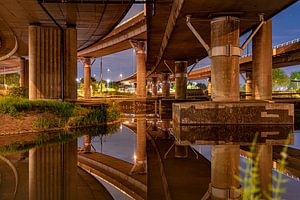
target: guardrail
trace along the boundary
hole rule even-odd
[[[273,49],[281,48],[282,47],[297,43],[300,43],[300,38],[296,38],[296,39],[285,42],[277,45],[273,46]],[[241,56],[241,58],[245,58],[253,55],[251,54],[253,53],[247,53],[249,54],[245,54]],[[205,67],[210,67],[210,65],[206,65],[208,66],[202,66],[204,67],[200,66],[198,67],[197,65],[194,69],[194,70],[196,69],[207,68]]]

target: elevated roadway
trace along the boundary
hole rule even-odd
[[[77,32],[77,47],[79,51],[86,48],[103,38],[116,27],[131,7],[133,1],[124,1],[117,4],[107,0],[102,1],[98,0],[93,1],[81,0],[70,0],[66,1],[56,0],[29,0],[25,1],[11,0],[2,0],[0,4],[0,39],[1,43],[0,48],[0,60],[4,60],[13,55],[22,56],[28,56],[28,25],[58,26],[64,28],[76,26]]]
[[[297,38],[297,39],[280,44],[273,47],[273,63],[272,67],[275,68],[279,68],[298,65],[300,64],[300,38]],[[209,66],[198,69],[195,69],[188,74],[188,79],[191,80],[198,80],[211,77],[211,68],[212,67]],[[246,55],[241,57],[240,62],[240,72],[244,72],[251,71],[252,69],[253,61],[251,53],[250,55]]]
[[[233,16],[239,18],[239,32],[243,34],[256,27],[260,21],[259,15],[263,12],[265,21],[269,19],[287,7],[296,2],[296,0],[290,0],[284,1],[278,0],[272,1],[272,4],[267,0],[238,1],[238,0],[211,1],[197,0],[178,0],[174,1],[164,0],[159,0],[155,2],[160,6],[153,7],[150,5],[147,6],[147,13],[148,35],[147,46],[148,50],[147,59],[147,66],[148,70],[152,69],[153,72],[156,67],[159,71],[163,71],[167,70],[163,60],[172,61],[186,61],[190,64],[202,59],[208,55],[207,49],[202,45],[200,43],[187,25],[186,21],[189,14],[190,18],[190,21],[209,48],[212,46],[211,37],[211,20],[217,17],[224,16]]]

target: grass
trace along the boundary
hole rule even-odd
[[[260,181],[259,162],[261,152],[260,148],[256,155],[257,133],[254,139],[250,148],[250,153],[257,156],[250,159],[246,159],[242,161],[247,165],[243,168],[240,167],[240,171],[244,174],[243,178],[239,177],[240,176],[236,177],[240,182],[243,186],[242,194],[241,195],[243,200],[247,200],[258,199],[256,200],[265,199],[274,199],[278,200],[282,199],[281,196],[285,191],[285,184],[288,180],[283,177],[282,173],[278,173],[278,175],[271,175],[273,184],[270,184],[268,187],[272,194],[270,197],[270,192],[266,191],[262,191]],[[287,146],[289,138],[286,140],[286,144],[283,148],[281,152],[281,159],[279,160],[280,166],[283,168],[280,170],[284,171],[284,169],[287,164]]]
[[[104,104],[94,108],[87,108],[72,104],[72,103],[58,101],[52,100],[39,100],[31,101],[27,99],[20,98],[6,97],[0,97],[0,114],[7,114],[13,117],[22,117],[23,113],[33,112],[39,116],[33,123],[32,126],[39,129],[57,128],[61,128],[65,126],[75,126],[77,127],[89,125],[99,125],[100,123],[104,123],[108,121],[112,121],[117,120],[120,114],[116,106]]]

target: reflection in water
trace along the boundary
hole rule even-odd
[[[30,149],[29,152],[29,200],[53,199],[57,199],[72,200],[77,198],[77,140],[73,141],[63,145],[52,145]]]
[[[135,162],[133,167],[131,171],[132,174],[137,174],[135,173],[142,174],[147,172],[146,149],[146,120],[145,116],[141,118],[138,118],[137,120],[136,143],[135,158]]]
[[[175,199],[200,199],[203,195],[212,199],[240,199],[241,192],[240,188],[246,189],[244,172],[240,173],[239,167],[246,169],[240,162],[240,153],[252,159],[250,173],[256,174],[256,181],[248,180],[260,190],[254,192],[254,196],[266,199],[271,196],[272,177],[276,173],[272,172],[272,167],[281,168],[280,164],[272,161],[280,159],[281,148],[271,145],[284,145],[293,130],[290,126],[207,126],[173,127],[171,135],[169,131],[172,125],[169,120],[149,120],[142,116],[132,121],[134,125],[128,125],[137,134],[129,134],[127,127],[115,134],[104,137],[105,148],[103,152],[119,159],[126,158],[132,158],[134,149],[134,163],[130,165],[131,177],[135,178],[141,174],[148,173],[148,199],[164,199],[168,197]],[[79,199],[78,183],[85,184],[78,175],[77,166],[77,140],[64,144],[55,144],[31,148],[29,152],[29,159],[26,153],[17,153],[17,156],[10,155],[2,157],[8,160],[18,170],[19,183],[15,199]],[[0,172],[1,176],[0,189],[0,199],[13,199],[16,182],[12,168],[0,158]],[[289,173],[291,177],[300,175],[299,160],[299,147],[296,143],[289,151],[293,157],[288,159],[289,163],[284,173]],[[95,150],[100,151],[94,138],[103,138],[96,134],[90,135],[85,130],[82,146],[85,153],[93,154]],[[293,193],[285,195],[291,199],[300,194],[296,187],[300,187],[298,179],[292,179],[287,185],[287,190]],[[200,154],[203,146],[211,144],[211,158],[210,163]],[[256,134],[257,138],[256,144],[250,155],[248,151]],[[151,140],[156,147],[149,148],[150,143],[147,134],[151,135]],[[198,153],[189,145],[200,145]],[[293,134],[288,141],[290,145],[293,141]],[[100,199],[98,198],[89,198],[84,195],[86,199]],[[135,146],[133,137],[137,137]],[[100,184],[96,182],[93,187]],[[209,182],[210,188],[207,193]],[[241,176],[241,181],[237,178]]]
[[[211,195],[212,199],[225,199],[229,198],[232,199],[236,199],[240,196],[240,192],[236,189],[241,187],[238,179],[239,173],[239,145],[213,145],[212,148],[211,172]]]

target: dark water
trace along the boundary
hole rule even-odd
[[[170,122],[143,118],[136,120],[129,119],[122,125],[118,125],[112,128],[100,128],[100,130],[90,130],[78,132],[71,134],[58,134],[54,136],[48,136],[42,135],[38,141],[12,143],[0,147],[0,200],[15,199],[19,200],[34,199],[130,199],[128,192],[117,189],[105,177],[91,176],[77,167],[77,152],[84,149],[88,156],[89,144],[92,152],[97,152],[126,162],[130,166],[135,166],[136,174],[148,168],[148,191],[148,199],[164,199],[166,190],[173,199],[182,199],[185,195],[189,199],[201,199],[206,190],[206,186],[201,189],[196,184],[202,185],[212,182],[206,178],[211,176],[210,168],[218,168],[213,173],[218,173],[223,166],[214,166],[214,163],[221,163],[222,158],[217,151],[219,147],[229,150],[228,146],[234,148],[239,144],[250,147],[253,134],[249,137],[250,133],[246,136],[241,133],[235,133],[248,140],[240,141],[227,135],[219,135],[215,132],[215,141],[211,137],[201,138],[182,138],[187,135],[170,134],[169,130],[171,126]],[[300,193],[300,167],[300,157],[294,157],[289,163],[287,170],[280,172],[274,161],[272,174],[276,176],[282,175],[282,179],[288,181],[280,187],[286,190],[280,195],[282,199],[299,199]],[[269,136],[258,140],[258,145],[275,144],[280,146],[284,145],[285,135],[281,137]],[[294,131],[293,138],[288,146],[300,155],[297,151],[300,147],[300,131]],[[245,169],[248,158],[242,151],[237,162],[240,167]],[[168,190],[156,189],[155,184],[160,182],[168,184]],[[222,174],[217,174],[217,180],[235,180],[230,177],[222,178]],[[189,148],[186,152],[185,146],[193,145],[194,153]],[[206,176],[205,182],[199,182],[201,176]],[[194,187],[188,187],[188,183],[193,183]],[[160,166],[164,167],[165,172],[161,172]],[[273,188],[277,183],[273,179]],[[86,139],[91,132],[90,140]],[[240,175],[242,179],[244,175],[241,171]],[[198,130],[192,135],[199,134]],[[152,152],[157,149],[158,154]],[[200,164],[207,161],[207,165]],[[204,173],[208,166],[208,173]],[[155,157],[160,154],[160,158]],[[175,146],[171,147],[174,142]]]

